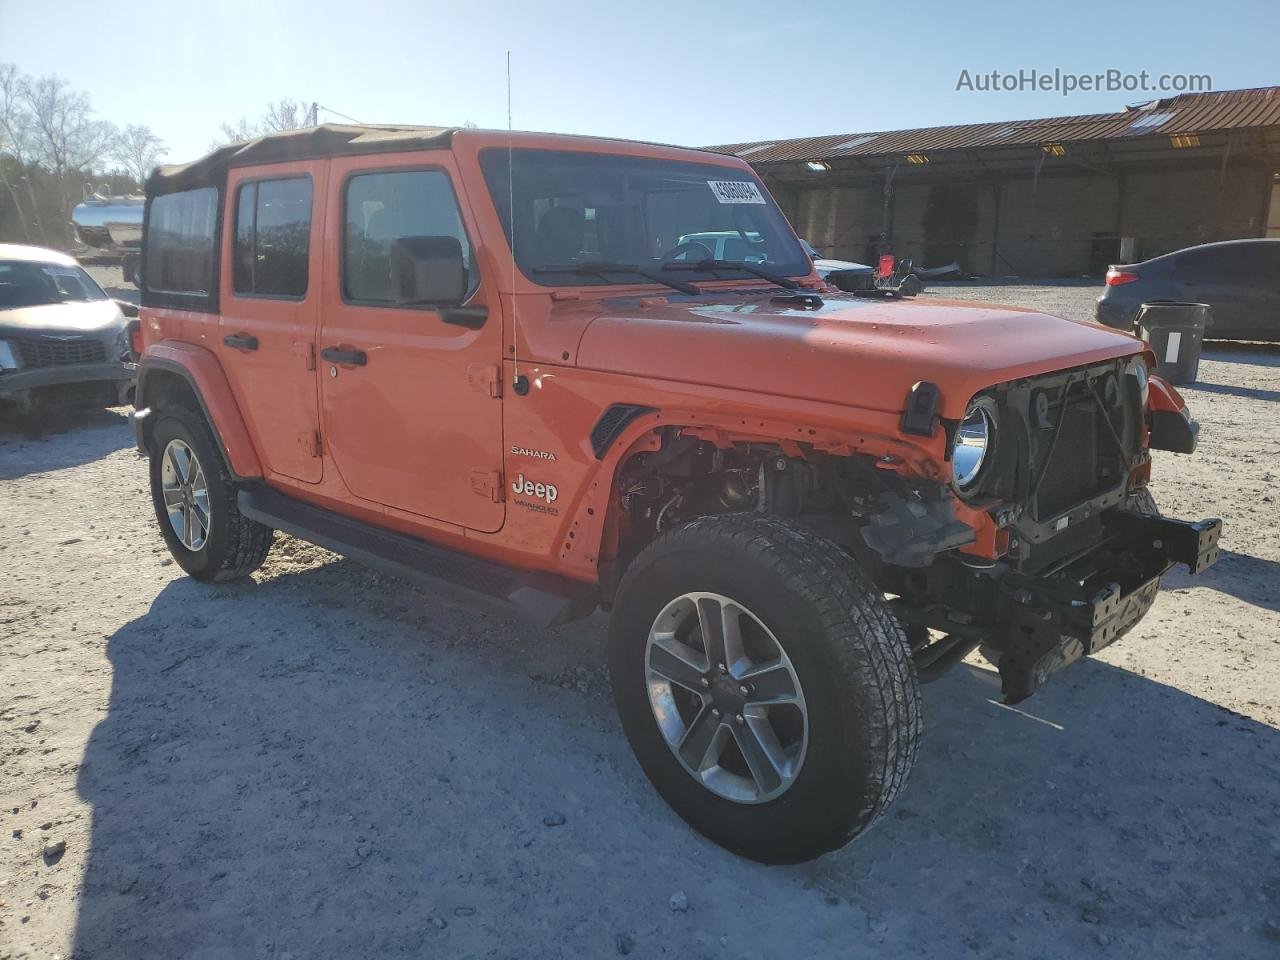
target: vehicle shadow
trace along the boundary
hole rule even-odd
[[[1273,561],[1222,549],[1215,564],[1206,571],[1192,578],[1181,564],[1170,570],[1163,579],[1165,589],[1186,588],[1208,588],[1234,597],[1251,605],[1280,612],[1280,562]]]
[[[40,409],[30,416],[0,413],[0,480],[13,479],[31,474],[63,469],[95,461],[132,445],[134,441],[128,419],[128,408],[107,408],[71,409]],[[59,434],[56,444],[46,441]]]
[[[1209,360],[1269,367],[1280,367],[1280,343],[1260,342],[1216,341],[1205,341],[1202,346],[1202,357]]]
[[[1179,388],[1191,392],[1196,391],[1238,397],[1251,400],[1280,401],[1280,391],[1252,387],[1211,383],[1200,380],[1193,384],[1189,384]]]
[[[826,890],[876,877],[910,903],[927,887],[927,904],[914,912],[917,929],[926,927],[937,903],[953,916],[984,916],[982,927],[957,934],[953,957],[972,950],[979,956],[1084,956],[1109,946],[1121,956],[1274,956],[1280,932],[1274,913],[1280,890],[1280,849],[1273,823],[1280,806],[1280,785],[1267,769],[1280,755],[1280,730],[1101,661],[1087,660],[1056,676],[1035,697],[1014,708],[1000,706],[996,673],[965,665],[928,690],[929,737],[909,793],[890,815],[895,827],[877,834],[856,855],[832,858],[815,865]]]
[[[314,958],[452,956],[826,956],[876,944],[878,955],[1073,957],[1112,943],[1119,955],[1275,957],[1279,890],[1280,732],[1148,679],[1091,660],[1068,670],[1018,710],[993,705],[999,682],[984,670],[963,667],[926,690],[927,734],[913,780],[884,823],[853,845],[805,866],[768,868],[742,861],[693,835],[658,799],[630,757],[624,738],[603,699],[545,681],[563,649],[603,659],[597,625],[542,632],[441,605],[342,561],[258,583],[210,586],[182,579],[165,585],[147,613],[107,638],[113,680],[107,711],[90,737],[78,774],[78,792],[92,807],[92,828],[72,957]],[[687,894],[688,911],[667,906],[676,892]]]

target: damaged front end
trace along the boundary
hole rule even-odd
[[[862,538],[879,560],[879,578],[908,630],[921,679],[928,682],[980,644],[998,661],[1006,703],[1030,697],[1053,672],[1118,640],[1147,613],[1156,596],[1162,574],[1179,562],[1195,575],[1217,560],[1221,520],[1190,522],[1160,517],[1142,486],[1150,469],[1149,445],[1189,452],[1195,441],[1195,426],[1170,389],[1148,378],[1140,360],[1127,359],[1003,385],[976,397],[966,422],[945,424],[955,465],[954,496],[910,499],[886,495],[862,529]],[[976,516],[987,521],[988,550],[977,549],[975,531],[962,520]],[[983,440],[982,458],[965,448],[967,423]]]
[[[917,665],[934,667],[941,652],[968,640],[968,650],[981,643],[997,653],[1005,701],[1013,704],[1031,695],[1055,671],[1108,646],[1129,631],[1146,614],[1155,599],[1161,576],[1176,563],[1184,563],[1193,575],[1216,561],[1222,523],[1216,519],[1189,522],[1113,509],[1102,518],[1098,543],[1049,569],[1027,574],[1008,562],[982,563],[952,555],[941,557],[928,568],[907,572],[896,586],[901,592],[897,611],[908,625],[940,631],[945,637],[917,651]]]

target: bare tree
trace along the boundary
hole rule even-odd
[[[124,129],[117,140],[112,156],[134,180],[143,184],[151,171],[166,152],[166,148],[162,140],[156,136],[149,126],[129,124]]]
[[[94,116],[88,98],[54,75],[36,79],[23,74],[12,64],[0,64],[0,213],[0,228],[6,236],[57,246],[71,245],[72,237],[68,216],[85,180],[102,173],[107,162],[128,167],[128,175],[141,178],[163,152],[163,144],[147,126],[129,126],[123,136],[114,125]]]
[[[243,116],[234,124],[223,123],[220,127],[220,136],[215,138],[211,145],[214,149],[225,144],[249,140],[268,134],[289,131],[314,125],[316,121],[315,107],[286,97],[276,102],[269,103],[257,123],[251,123]]]
[[[14,204],[24,239],[30,239],[32,225],[39,232],[41,239],[47,239],[39,215],[39,209],[31,179],[25,171],[32,162],[32,132],[29,114],[24,107],[28,82],[13,64],[0,64],[0,179]],[[6,168],[4,161],[5,155],[13,159],[16,169],[14,174],[26,183],[30,211],[24,212],[16,187]]]
[[[219,136],[214,138],[211,144],[211,150],[226,144],[250,140],[260,135],[258,129],[249,123],[246,118],[242,117],[234,124],[224,123],[220,125]]]
[[[282,132],[299,129],[309,125],[307,114],[309,109],[301,103],[291,99],[285,98],[275,103],[269,104],[260,122],[260,128],[263,133]]]
[[[34,126],[34,143],[35,159],[61,181],[69,173],[89,170],[99,165],[111,151],[118,136],[117,130],[111,123],[93,118],[90,103],[86,95],[68,89],[67,82],[55,76],[46,76],[27,83],[23,95]]]

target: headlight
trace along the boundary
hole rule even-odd
[[[969,408],[956,433],[951,456],[954,481],[959,490],[966,490],[972,487],[980,475],[994,442],[995,424],[991,413],[985,404],[973,404]]]
[[[16,369],[18,365],[11,346],[8,341],[0,340],[0,369],[7,370]]]
[[[1149,378],[1146,366],[1141,357],[1136,357],[1130,361],[1126,370],[1126,374],[1134,378],[1138,386],[1139,390],[1141,405],[1144,411],[1147,405],[1149,393]]]

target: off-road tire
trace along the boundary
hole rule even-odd
[[[141,259],[140,255],[131,253],[124,256],[121,263],[121,267],[124,283],[128,285],[136,286],[135,281],[135,275],[138,271],[141,264]]]
[[[233,580],[247,576],[262,565],[273,542],[274,532],[271,528],[243,516],[238,509],[238,487],[223,457],[205,417],[185,407],[175,405],[162,408],[152,432],[150,448],[150,480],[153,503],[161,532],[175,561],[193,578],[204,581]],[[204,470],[210,505],[210,526],[205,543],[199,550],[188,549],[177,536],[167,514],[161,487],[161,456],[172,439],[180,439],[191,448]]]
[[[614,694],[623,727],[644,772],[664,799],[694,829],[739,855],[767,863],[796,863],[841,847],[874,824],[903,789],[916,757],[923,727],[918,683],[903,630],[874,585],[847,554],[833,543],[773,518],[739,514],[701,518],[661,535],[631,563],[619,587],[609,629],[609,663]],[[806,756],[793,784],[773,801],[752,804],[738,803],[714,794],[687,772],[668,746],[653,715],[646,684],[645,653],[649,632],[661,610],[674,598],[691,591],[715,592],[745,605],[777,637],[796,670],[808,709],[809,737]]]

